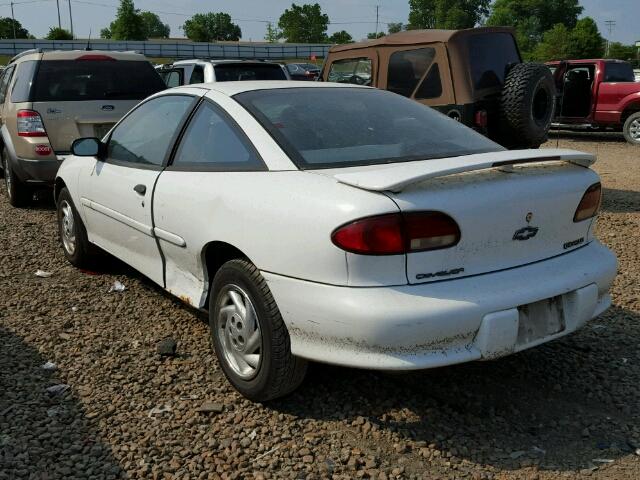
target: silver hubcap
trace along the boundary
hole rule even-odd
[[[61,202],[60,208],[62,213],[61,226],[62,243],[66,251],[69,255],[73,255],[76,248],[76,244],[75,225],[73,211],[71,205],[65,200]]]
[[[640,119],[635,119],[637,120],[632,121],[630,125],[629,131],[630,137],[636,141],[640,141]]]
[[[239,287],[235,285],[227,285],[221,291],[218,302],[218,336],[227,363],[238,376],[246,380],[252,378],[257,374],[261,362],[262,336],[256,313],[251,301],[246,293]]]

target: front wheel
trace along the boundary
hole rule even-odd
[[[4,147],[1,154],[2,167],[4,175],[5,185],[8,199],[10,204],[15,207],[19,208],[28,206],[31,201],[33,193],[29,186],[21,181],[19,179],[15,174],[9,162],[7,149]]]
[[[57,214],[59,235],[65,256],[70,263],[76,267],[88,269],[94,267],[97,259],[96,247],[89,243],[85,227],[75,207],[70,194],[66,187],[61,190],[57,203]]]
[[[209,321],[213,345],[222,369],[231,384],[243,395],[253,401],[263,402],[284,396],[297,388],[305,377],[307,361],[291,355],[289,334],[276,304],[263,277],[253,264],[243,259],[237,259],[225,263],[216,274],[212,283],[209,305]]]
[[[624,124],[623,131],[624,136],[627,141],[628,142],[634,145],[640,145],[640,112],[636,112],[628,117]]]

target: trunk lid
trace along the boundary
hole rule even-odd
[[[553,257],[587,244],[592,238],[591,228],[593,218],[575,224],[573,218],[579,203],[588,187],[599,181],[597,174],[584,166],[594,162],[593,156],[579,152],[556,150],[500,152],[447,159],[370,167],[365,167],[358,173],[354,167],[347,172],[333,174],[341,182],[365,189],[382,192],[394,201],[402,212],[423,211],[439,211],[448,214],[458,223],[461,233],[460,241],[456,246],[439,250],[411,253],[407,255],[406,270],[409,283],[423,283],[491,272],[516,267]]]
[[[101,138],[132,108],[140,101],[136,100],[100,100],[95,101],[43,102],[37,102],[33,103],[33,109],[41,114],[48,137],[55,152],[59,154],[68,153],[74,140],[84,137],[96,137]]]

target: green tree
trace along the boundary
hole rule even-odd
[[[0,19],[0,39],[27,38],[33,38],[30,34],[27,29],[23,28],[20,22],[11,18],[5,17]],[[13,35],[15,30],[15,36]]]
[[[544,33],[543,39],[535,48],[534,59],[539,61],[562,60],[570,58],[570,30],[562,24],[556,24],[553,28]]]
[[[148,11],[143,11],[139,14],[142,18],[145,27],[146,33],[147,38],[170,38],[170,26],[167,24],[162,23],[162,22],[158,15],[152,12]]]
[[[371,32],[367,34],[367,38],[370,39],[377,39],[385,36],[387,35],[383,32]]]
[[[120,5],[117,11],[116,17],[109,27],[101,30],[101,38],[110,38],[116,40],[146,40],[147,38],[145,25],[142,17],[139,11],[135,7],[133,0],[121,0]]]
[[[637,53],[637,47],[630,45],[625,45],[621,43],[617,42],[612,42],[609,46],[607,56],[609,58],[623,60],[635,60]]]
[[[305,4],[301,6],[292,3],[291,9],[286,9],[279,19],[278,25],[282,32],[282,36],[287,42],[298,43],[323,43],[327,41],[327,30],[329,22],[329,16],[323,13],[319,4]]]
[[[393,22],[388,24],[388,33],[391,34],[398,33],[404,30],[406,28],[405,27],[402,22],[394,23]]]
[[[409,29],[426,29],[435,28],[454,29],[471,28],[482,21],[482,20],[489,12],[490,0],[409,0],[410,13],[409,14]]]
[[[596,22],[590,17],[586,17],[579,20],[570,35],[570,53],[571,57],[576,59],[595,58],[599,58],[603,56],[604,52],[604,40],[599,31]]]
[[[210,12],[205,14],[196,14],[190,19],[185,21],[183,28],[186,36],[191,40],[197,42],[230,41],[239,41],[242,35],[241,29],[238,25],[233,23],[230,15],[222,12],[218,13]]]
[[[68,30],[58,27],[51,27],[46,37],[44,37],[48,40],[73,40],[73,36]]]
[[[328,43],[339,44],[344,44],[353,43],[353,38],[347,31],[344,30],[333,33],[328,39]]]
[[[279,29],[275,26],[274,26],[272,22],[268,22],[267,25],[267,30],[265,36],[265,41],[269,42],[270,43],[277,43],[282,34],[281,33]]]

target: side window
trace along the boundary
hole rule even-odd
[[[0,81],[0,104],[4,103],[9,83],[10,83],[15,67],[15,65],[12,65],[5,70],[2,77]]]
[[[370,86],[372,81],[372,61],[368,58],[354,58],[334,61],[331,65],[327,81],[339,83],[350,83],[360,85],[365,85]]]
[[[420,81],[434,60],[435,54],[435,49],[427,47],[419,49],[404,51],[399,51],[392,54],[389,61],[389,65],[387,85],[387,90],[407,97],[411,96]]]
[[[426,99],[431,99],[440,97],[442,94],[442,86],[438,63],[435,63],[432,67],[415,94],[415,98],[419,100]]]
[[[635,75],[633,71],[633,67],[629,63],[615,62],[606,63],[605,72],[605,77],[604,82],[635,82]]]
[[[14,82],[14,86],[11,93],[11,101],[14,103],[28,102],[30,98],[31,88],[33,84],[33,79],[37,64],[35,60],[30,61],[24,61],[18,65],[16,75],[16,81]]]
[[[204,70],[202,66],[198,65],[196,65],[191,75],[189,83],[192,84],[204,83]]]
[[[174,167],[222,171],[249,171],[264,170],[264,165],[246,137],[232,124],[230,119],[210,102],[204,101],[193,117],[181,142],[172,164]]]
[[[128,115],[114,130],[109,140],[108,147],[108,157],[110,161],[122,162],[142,166],[161,166],[164,162],[168,150],[181,123],[194,101],[194,97],[182,95],[164,95],[145,102]]]
[[[165,74],[164,80],[168,88],[176,87],[182,85],[182,71],[178,70],[171,70]]]

